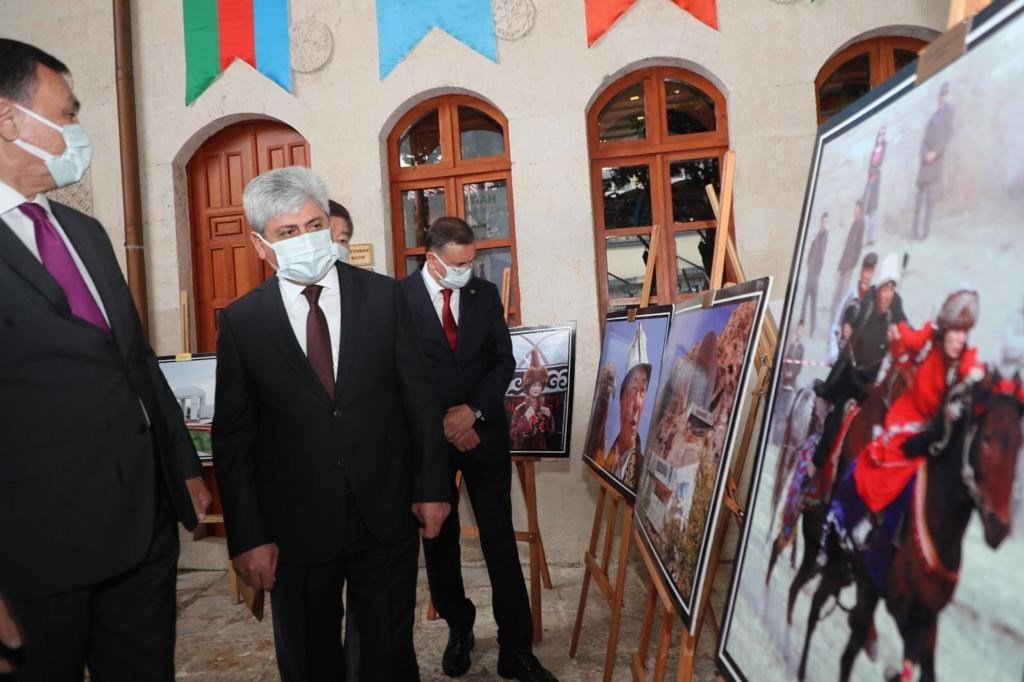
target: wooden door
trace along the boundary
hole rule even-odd
[[[260,121],[232,125],[209,138],[192,157],[187,166],[190,203],[194,291],[197,335],[197,351],[206,352],[215,350],[218,312],[270,275],[272,271],[258,256],[251,244],[242,206],[242,193],[247,183],[257,175],[271,169],[292,165],[310,166],[308,142],[298,133],[283,123]]]

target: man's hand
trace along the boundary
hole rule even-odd
[[[452,443],[459,451],[464,453],[470,451],[479,445],[480,439],[475,429],[471,428]]]
[[[201,477],[194,477],[185,481],[197,518],[201,521],[205,519],[209,506],[212,501],[212,496]]]
[[[413,503],[411,507],[412,512],[423,526],[420,530],[420,535],[426,539],[436,538],[439,534],[443,523],[450,513],[451,507],[448,502],[420,502],[418,503]]]
[[[901,335],[899,331],[898,326],[894,324],[890,324],[887,329],[887,337],[888,341],[892,342],[900,339]]]
[[[250,586],[259,589],[271,590],[274,586],[278,553],[278,548],[275,543],[261,545],[240,554],[232,560],[235,571]]]
[[[0,641],[7,649],[14,650],[18,650],[22,647],[23,643],[19,629],[4,599],[0,596]],[[0,674],[13,672],[14,664],[8,659],[0,655]]]
[[[444,418],[444,434],[447,441],[453,444],[469,430],[472,428],[476,421],[476,417],[474,412],[467,404],[463,404],[449,408]]]
[[[930,164],[934,162],[938,156],[937,151],[930,150],[925,153],[924,157],[924,161],[926,164]]]

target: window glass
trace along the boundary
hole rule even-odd
[[[502,155],[504,151],[504,139],[502,127],[499,123],[481,111],[472,107],[458,106],[458,112],[461,152],[461,159],[468,159],[481,157]]]
[[[677,285],[679,293],[688,293],[706,290],[708,285],[708,280],[700,251],[706,230],[692,230],[683,232],[677,232],[675,236],[675,246]],[[708,256],[710,261],[710,251],[713,247],[713,241],[709,241],[704,248],[708,249]]]
[[[507,181],[498,180],[475,183],[468,183],[463,186],[465,219],[473,230],[476,240],[483,241],[510,238]]]
[[[401,167],[406,167],[439,163],[442,158],[438,110],[433,110],[423,116],[408,128],[402,135],[399,141],[399,162]]]
[[[610,237],[605,240],[608,272],[607,280],[610,299],[629,298],[637,297],[641,295],[646,266],[646,259],[649,243],[649,235],[631,235],[627,236]]]
[[[650,173],[648,165],[634,165],[602,168],[603,209],[605,225],[607,229],[651,225]]]
[[[445,192],[443,187],[404,190],[401,194],[402,204],[403,222],[406,248],[424,245],[426,230],[433,221],[445,215]]]
[[[869,55],[864,53],[849,60],[833,72],[823,84],[819,91],[819,116],[826,118],[830,117],[869,92],[871,88]]]
[[[607,103],[598,116],[598,135],[600,143],[633,139],[644,139],[646,135],[646,128],[643,81],[626,88]]]
[[[719,159],[714,157],[672,162],[669,166],[670,171],[673,221],[682,223],[700,220],[714,220],[714,213],[707,195],[706,184],[712,184],[719,192]]]
[[[699,89],[685,82],[674,80],[664,80],[667,128],[669,135],[677,135],[712,131],[716,129],[715,109],[714,102],[711,97]]]

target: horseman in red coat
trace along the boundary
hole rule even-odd
[[[859,455],[837,490],[830,507],[823,535],[819,563],[824,563],[826,543],[830,532],[838,533],[840,543],[849,550],[864,547],[877,519],[883,536],[872,538],[872,546],[879,545],[879,552],[868,552],[869,569],[876,580],[883,579],[888,567],[889,547],[910,497],[911,484],[924,461],[920,438],[912,438],[926,431],[930,423],[939,413],[943,398],[950,387],[959,383],[979,381],[984,375],[984,365],[978,361],[976,348],[967,345],[968,335],[978,316],[979,298],[976,291],[960,290],[947,297],[934,325],[929,321],[920,330],[914,330],[905,322],[898,323],[890,338],[890,353],[895,360],[908,355],[911,361],[925,354],[919,364],[914,384],[894,402],[887,414],[882,431]],[[959,417],[959,404],[952,403],[947,407],[951,419]]]

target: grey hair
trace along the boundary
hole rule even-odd
[[[253,230],[262,235],[268,222],[279,215],[297,213],[310,198],[323,210],[324,214],[328,215],[328,191],[325,183],[308,168],[300,166],[291,166],[266,172],[252,179],[246,187],[243,194],[243,204],[245,215]]]

